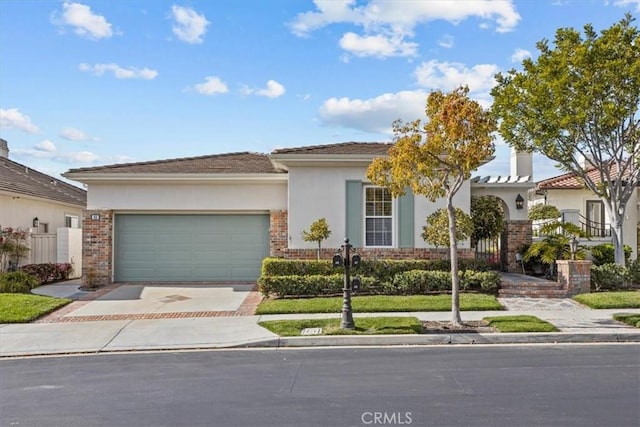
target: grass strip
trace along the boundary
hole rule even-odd
[[[53,311],[71,302],[71,300],[31,294],[5,293],[0,293],[0,323],[27,323]]]
[[[354,313],[401,312],[451,311],[451,296],[447,294],[435,295],[389,296],[356,296],[352,298],[352,308]],[[256,314],[284,314],[307,313],[336,313],[341,311],[343,301],[342,297],[318,297],[314,298],[268,299],[263,301],[256,310]],[[460,311],[489,311],[503,310],[503,308],[494,296],[483,294],[460,294]]]
[[[519,315],[521,316],[508,316],[486,317],[484,319],[490,326],[495,328],[500,332],[506,333],[509,332],[519,333],[532,332],[558,332],[559,330],[553,325],[534,316]]]
[[[625,323],[631,326],[633,326],[637,328],[640,328],[640,314],[630,313],[617,313],[619,314],[614,314],[613,319]]]
[[[610,292],[601,292],[582,294],[577,295],[573,297],[574,300],[591,308],[596,309],[640,308],[640,291],[614,291]]]
[[[418,334],[422,333],[422,324],[419,319],[412,317],[368,317],[354,319],[355,330],[340,329],[340,319],[279,320],[259,322],[259,325],[281,336],[300,336],[303,329],[310,328],[322,328],[322,333],[319,335],[370,335],[393,334]]]

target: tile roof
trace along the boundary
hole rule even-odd
[[[102,166],[72,169],[64,175],[78,173],[146,173],[155,174],[162,173],[171,174],[175,173],[184,174],[236,174],[253,173],[257,174],[266,173],[283,173],[283,171],[274,167],[268,156],[264,154],[245,152],[209,155],[194,157],[160,160],[134,163],[116,164]]]
[[[0,190],[30,196],[42,198],[50,200],[72,204],[84,207],[86,206],[86,191],[58,179],[42,173],[4,157],[0,157]]]
[[[277,149],[272,152],[273,155],[286,154],[300,154],[323,155],[386,155],[393,143],[371,142],[346,142],[340,143],[321,145],[287,148]]]
[[[568,173],[540,181],[536,185],[536,190],[561,189],[584,189],[585,185],[580,177],[571,172]],[[595,183],[600,183],[600,174],[598,168],[591,168],[586,173],[589,178]],[[617,165],[612,162],[611,169],[611,175],[614,176],[617,174]]]

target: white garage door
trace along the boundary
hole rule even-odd
[[[269,253],[269,215],[209,215],[115,214],[114,257],[115,281],[255,281],[260,275],[261,262]]]

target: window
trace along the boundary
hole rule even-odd
[[[595,237],[604,237],[606,234],[604,218],[605,219],[604,209],[604,205],[602,201],[586,201],[587,219],[587,235]]]
[[[79,226],[79,220],[78,216],[72,215],[65,215],[65,227],[70,228],[78,228]]]
[[[392,246],[393,242],[393,201],[389,191],[380,187],[365,187],[365,246]]]

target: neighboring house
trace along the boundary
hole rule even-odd
[[[88,185],[88,200],[84,220],[84,257],[85,275],[89,274],[100,284],[131,281],[255,281],[259,275],[262,259],[267,256],[291,258],[316,258],[315,244],[303,241],[302,232],[320,217],[325,217],[333,234],[323,243],[323,256],[330,257],[347,237],[363,257],[405,258],[442,257],[444,250],[436,251],[420,238],[427,215],[444,206],[443,200],[432,204],[425,197],[409,194],[393,200],[388,192],[367,182],[366,169],[375,157],[386,155],[390,144],[380,143],[350,142],[344,143],[274,150],[270,155],[245,152],[75,169],[69,170],[64,176]],[[526,209],[516,209],[516,197],[533,186],[530,177],[466,182],[455,199],[456,205],[469,212],[471,193],[491,188],[502,198],[508,217],[507,235],[530,237],[530,224],[526,219]],[[516,242],[512,242],[507,263],[516,269],[514,258]],[[461,244],[461,255],[473,257],[468,241]]]
[[[567,173],[538,182],[532,192],[531,203],[536,204],[547,204],[552,205],[559,209],[562,215],[561,220],[573,223],[581,227],[588,239],[582,239],[582,244],[589,245],[595,245],[603,243],[611,243],[611,236],[610,221],[605,209],[603,201],[588,189],[584,185],[573,173]],[[632,259],[636,259],[638,254],[638,233],[640,201],[638,194],[640,190],[636,189],[626,207],[623,230],[623,243],[630,246],[633,250]],[[599,181],[599,173],[597,169],[592,169],[588,173],[595,183]]]
[[[9,159],[9,149],[5,140],[0,139],[0,228],[20,228],[30,231],[29,254],[20,264],[68,262],[74,263],[74,275],[79,277],[82,269],[81,240],[81,231],[83,210],[86,206],[86,191],[61,180],[42,173]]]

